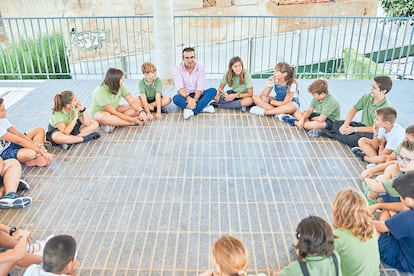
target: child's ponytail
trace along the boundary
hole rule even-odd
[[[52,109],[52,112],[55,112],[60,111],[64,108],[66,104],[70,104],[71,101],[73,96],[73,92],[69,91],[64,91],[60,93],[55,95],[54,98],[54,105]]]

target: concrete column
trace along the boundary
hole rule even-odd
[[[153,3],[154,25],[155,49],[155,54],[157,70],[158,76],[163,79],[165,84],[173,84],[173,71],[175,66],[174,61],[175,49],[174,45],[173,12],[172,0],[154,0]]]

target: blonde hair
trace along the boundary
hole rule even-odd
[[[348,229],[347,230],[351,231],[354,236],[359,238],[362,242],[373,237],[374,231],[374,227],[373,223],[368,207],[366,200],[363,197],[358,191],[351,189],[345,189],[338,192],[333,203],[333,226],[336,228]]]
[[[238,276],[247,275],[246,271],[248,267],[249,263],[248,253],[246,248],[242,241],[236,238],[229,235],[224,235],[215,242],[213,246],[212,253],[214,257],[216,263],[222,273],[232,276]]]
[[[147,63],[143,63],[141,67],[142,73],[146,73],[153,72],[156,70],[156,66],[150,62],[145,62]]]

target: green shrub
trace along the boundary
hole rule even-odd
[[[348,49],[344,49],[343,60],[343,64],[344,70],[347,74],[348,79],[373,79],[375,76],[377,71],[381,71],[382,67],[363,55],[364,54],[358,54],[355,49],[351,49],[347,48]]]
[[[70,73],[68,60],[65,51],[65,46],[63,37],[60,33],[55,35],[47,36],[33,40],[21,40],[17,43],[11,44],[7,47],[3,45],[0,50],[0,79],[66,79],[71,78]]]

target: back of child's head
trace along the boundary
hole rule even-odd
[[[331,226],[327,222],[321,218],[316,216],[309,216],[301,221],[298,225],[296,230],[296,234],[298,241],[296,246],[297,250],[297,254],[298,259],[305,259],[308,255],[321,256],[330,256],[333,254],[334,246],[334,238]]]
[[[290,65],[286,62],[281,62],[277,64],[276,63],[275,69],[276,71],[280,71],[282,73],[287,73],[285,80],[287,82],[287,86],[289,86],[294,82],[295,78],[296,71],[294,67]]]
[[[392,124],[394,124],[396,120],[397,116],[397,114],[396,110],[392,107],[382,107],[384,108],[377,109],[376,112],[376,116],[380,117],[381,121],[384,122],[389,122]]]
[[[235,63],[240,62],[242,67],[242,70],[240,76],[240,84],[244,84],[244,65],[241,58],[238,56],[234,56],[236,57],[232,57],[229,61],[228,68],[226,75],[226,79],[229,86],[232,86],[232,78],[234,74],[232,68],[232,67]]]
[[[386,94],[391,90],[392,86],[392,81],[390,77],[388,76],[376,76],[374,79],[375,82],[377,83],[380,90],[384,90],[386,91],[385,94]]]
[[[59,93],[54,96],[54,105],[52,109],[52,113],[53,112],[61,111],[67,104],[70,104],[74,96],[74,93],[71,91],[64,91],[60,93]]]
[[[337,193],[333,203],[333,227],[341,229],[347,229],[352,232],[353,235],[357,237],[362,241],[372,238],[374,233],[374,228],[368,207],[367,203],[363,196],[357,191],[353,189],[344,189]]]
[[[308,91],[312,94],[316,93],[316,94],[320,95],[321,94],[328,94],[328,84],[326,80],[318,79],[319,80],[315,80],[308,88]]]
[[[67,235],[60,235],[52,237],[46,244],[43,253],[43,270],[47,272],[54,273],[58,273],[62,271],[71,260],[72,262],[75,258],[76,250],[76,243],[75,239],[71,236]]]
[[[240,276],[247,275],[246,271],[249,265],[248,253],[246,248],[242,241],[232,236],[228,235],[224,235],[215,242],[213,246],[212,252],[215,262],[219,269],[222,274],[227,275],[236,276]]]
[[[142,73],[148,73],[156,71],[156,67],[153,63],[149,62],[145,62],[147,63],[143,63],[141,66]]]
[[[414,199],[414,173],[408,173],[406,174],[402,174],[400,175],[396,178],[395,179],[393,183],[393,187],[396,189],[399,194],[403,199],[407,197]]]
[[[117,94],[120,87],[120,81],[124,75],[122,71],[120,69],[114,68],[109,68],[106,73],[104,80],[102,84],[103,84],[107,85],[111,93],[116,94]]]

